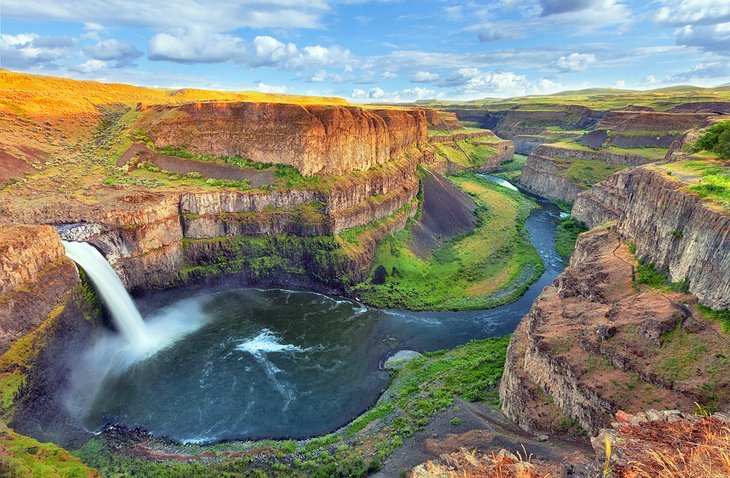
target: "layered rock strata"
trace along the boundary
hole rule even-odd
[[[363,171],[384,163],[412,148],[426,143],[428,122],[423,109],[369,109],[353,106],[328,106],[262,103],[222,103],[210,102],[171,106],[155,106],[144,110],[136,126],[146,131],[156,148],[183,147],[194,153],[218,156],[239,156],[263,163],[289,164],[300,170],[303,175],[326,174],[344,174],[354,171]]]
[[[78,283],[78,276],[73,263],[65,257],[65,251],[54,229],[49,226],[5,225],[0,230],[0,355],[15,340],[38,327],[56,305],[62,303],[71,291]]]
[[[730,366],[730,341],[720,329],[720,324],[704,321],[695,309],[680,302],[687,297],[680,294],[673,295],[647,288],[635,289],[632,285],[635,259],[617,233],[609,228],[596,228],[580,237],[569,267],[537,299],[511,339],[500,389],[503,413],[525,429],[555,431],[556,409],[592,434],[609,425],[612,416],[619,408],[632,412],[644,410],[656,404],[691,411],[697,403],[726,409],[730,401],[730,378],[720,371]],[[704,351],[700,354],[690,352],[700,345]]]
[[[702,303],[716,309],[730,309],[730,218],[725,212],[706,203],[685,189],[687,183],[671,176],[659,167],[647,166],[614,174],[591,190],[578,194],[572,215],[592,228],[607,221],[616,221],[616,230],[628,241],[635,243],[637,257],[655,264],[656,268],[667,271],[672,281],[685,281],[688,288]]]

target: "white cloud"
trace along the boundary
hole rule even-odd
[[[43,37],[35,33],[22,33],[15,35],[0,35],[0,61],[5,68],[25,68],[42,67],[46,65],[51,65],[56,61],[69,55],[71,46],[75,43],[73,39],[66,37]]]
[[[38,21],[43,20],[69,21],[91,23],[141,26],[157,29],[192,28],[203,28],[211,31],[224,32],[246,27],[257,28],[317,28],[321,26],[320,18],[330,9],[326,0],[311,0],[304,2],[293,0],[274,0],[266,2],[259,0],[208,0],[204,2],[197,0],[178,0],[172,4],[166,0],[147,0],[143,2],[131,2],[127,0],[77,0],[73,2],[60,2],[56,0],[3,0],[3,18],[8,18]]]
[[[261,82],[257,82],[256,85],[257,90],[264,93],[270,93],[283,94],[288,92],[289,88],[284,85],[269,85],[265,83]]]
[[[107,68],[106,62],[96,59],[90,59],[83,63],[75,66],[71,67],[71,70],[84,74],[96,73],[103,70]]]
[[[382,76],[383,79],[393,79],[398,77],[399,76],[395,73],[391,71],[385,71]]]
[[[413,82],[431,82],[435,81],[439,79],[439,75],[428,71],[417,71],[410,80]]]
[[[730,56],[730,22],[726,22],[713,25],[687,25],[679,29],[675,33],[677,44],[685,46],[697,47],[704,51],[708,51]]]
[[[94,45],[83,49],[92,59],[109,61],[113,60],[117,62],[117,66],[125,66],[129,64],[134,60],[142,56],[142,52],[129,43],[113,39],[109,39],[100,41]]]
[[[688,70],[671,76],[667,79],[667,82],[682,82],[693,81],[700,79],[717,79],[730,77],[730,63],[718,61],[719,62],[713,62],[701,63],[692,67]]]
[[[593,54],[585,54],[576,52],[566,56],[562,56],[555,61],[554,65],[560,72],[575,72],[587,70],[588,65],[596,62],[596,56]]]
[[[665,0],[664,5],[658,11],[655,17],[656,21],[663,24],[671,26],[676,26],[706,24],[715,24],[730,21],[730,3],[726,0]]]
[[[231,61],[254,67],[268,66],[289,69],[297,69],[302,67],[331,65],[337,63],[344,64],[352,59],[350,51],[338,47],[306,46],[300,50],[294,43],[284,43],[270,36],[256,36],[250,44],[240,37],[226,34],[212,33],[196,28],[185,30],[178,30],[173,33],[160,33],[150,39],[148,56],[150,60],[189,63],[214,63]]]
[[[315,82],[322,82],[326,80],[328,76],[327,72],[323,70],[318,70],[310,77],[310,81]]]
[[[528,80],[526,76],[506,71],[494,71],[484,72],[477,68],[462,68],[439,85],[452,88],[452,93],[456,96],[464,98],[476,98],[488,96],[521,96],[531,94],[541,94],[557,92],[561,89],[561,85],[545,78],[534,81]]]

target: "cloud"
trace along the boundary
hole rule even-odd
[[[100,41],[92,46],[87,47],[83,50],[93,59],[98,60],[108,61],[112,60],[116,62],[116,66],[125,66],[129,65],[136,59],[144,54],[136,48],[132,44],[114,39],[109,39]]]
[[[555,61],[554,66],[561,72],[575,72],[587,70],[588,65],[596,62],[596,56],[593,54],[576,53],[565,56],[561,56]]]
[[[536,81],[531,81],[524,75],[506,71],[494,71],[484,72],[477,68],[460,68],[456,73],[440,83],[440,86],[452,88],[452,92],[457,96],[468,98],[474,98],[488,96],[521,96],[529,94],[538,94],[555,92],[561,90],[561,85],[547,79],[540,79]]]
[[[482,31],[479,32],[478,37],[481,42],[489,42],[502,40],[515,38],[516,35],[512,32],[500,29],[493,26],[485,26]]]
[[[698,64],[686,71],[670,76],[667,80],[667,82],[685,82],[699,79],[716,78],[723,78],[730,77],[730,63],[726,62],[710,62]]]
[[[730,22],[713,25],[687,25],[675,32],[677,45],[696,47],[704,51],[713,52],[730,56]]]
[[[197,27],[212,31],[225,32],[241,28],[317,28],[321,26],[320,18],[330,9],[325,0],[311,0],[304,2],[293,0],[274,0],[266,2],[259,0],[209,0],[204,2],[197,0],[177,0],[173,6],[168,0],[148,0],[144,2],[131,2],[127,0],[79,0],[72,2],[59,2],[55,0],[3,0],[3,18],[9,18],[38,21],[47,20],[139,26],[157,29],[190,28]]]
[[[588,34],[597,28],[601,28],[613,25],[629,24],[632,20],[631,12],[624,4],[617,0],[539,0],[542,10],[540,17],[545,19],[545,24],[537,25],[537,28],[555,28],[556,25],[571,26],[574,34]]]
[[[155,61],[169,61],[183,63],[217,63],[229,61],[246,65],[254,68],[267,66],[293,70],[303,67],[331,65],[337,63],[344,64],[351,59],[351,52],[340,47],[306,46],[300,50],[294,43],[284,43],[270,36],[256,36],[251,43],[234,35],[207,32],[197,28],[179,30],[174,33],[162,33],[155,35],[149,40],[148,59]]]
[[[395,73],[391,71],[385,71],[382,76],[383,79],[393,79],[398,77],[399,76]]]
[[[103,70],[107,68],[106,62],[96,59],[90,59],[83,63],[70,68],[71,70],[79,73],[86,74],[95,73]]]
[[[71,37],[59,37],[41,36],[35,33],[21,33],[16,35],[0,35],[0,59],[4,68],[33,68],[53,65],[56,61],[69,55],[71,46],[76,42]]]
[[[444,97],[444,93],[440,93],[433,89],[420,87],[408,88],[398,91],[392,91],[388,92],[379,87],[375,87],[369,90],[357,88],[352,91],[350,98],[354,100],[360,100],[365,103],[372,100],[377,101],[397,102],[412,101],[424,99],[436,99]]]
[[[413,76],[410,81],[413,82],[431,82],[435,81],[439,79],[439,75],[428,71],[417,71]]]
[[[655,19],[659,23],[670,26],[699,25],[710,25],[730,21],[730,3],[726,0],[665,0],[664,5],[657,12]]]
[[[257,90],[264,93],[269,93],[284,94],[288,92],[289,88],[284,85],[269,85],[260,81],[256,83]]]

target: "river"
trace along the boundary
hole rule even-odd
[[[173,316],[206,324],[170,347],[120,373],[108,375],[86,413],[85,426],[95,431],[110,423],[142,428],[155,435],[185,442],[207,443],[228,439],[306,437],[328,433],[345,424],[373,404],[388,384],[389,373],[381,369],[384,359],[398,350],[433,351],[457,346],[472,340],[501,336],[511,333],[545,286],[551,283],[565,265],[553,248],[559,209],[542,199],[526,221],[526,229],[545,263],[545,272],[518,301],[488,310],[455,312],[413,312],[371,309],[349,299],[281,289],[171,290],[153,294],[137,301],[145,317]]]

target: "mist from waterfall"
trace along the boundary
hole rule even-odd
[[[94,342],[79,359],[73,371],[65,398],[66,404],[73,416],[82,417],[86,412],[88,406],[102,390],[105,380],[123,373],[134,365],[150,358],[163,349],[167,348],[183,337],[199,329],[205,322],[206,316],[197,304],[183,301],[162,310],[144,320],[134,302],[115,271],[100,252],[88,243],[62,241],[67,256],[83,269],[111,315],[117,331],[101,330]]]

